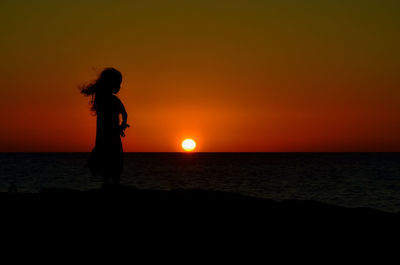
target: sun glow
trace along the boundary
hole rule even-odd
[[[185,151],[190,152],[194,150],[196,146],[196,144],[194,140],[190,139],[185,139],[182,143],[182,147]]]

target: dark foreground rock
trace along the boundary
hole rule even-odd
[[[354,246],[377,246],[398,238],[397,227],[400,223],[399,215],[366,208],[345,208],[312,201],[299,201],[295,200],[278,202],[270,200],[245,196],[239,194],[198,190],[179,190],[165,191],[143,190],[125,187],[115,191],[90,190],[84,191],[53,189],[43,190],[37,194],[7,193],[0,193],[1,223],[3,236],[7,234],[16,239],[17,244],[29,241],[28,248],[44,238],[48,245],[57,248],[58,244],[70,246],[70,241],[74,245],[81,245],[84,249],[99,245],[107,249],[112,246],[125,247],[136,243],[147,249],[167,249],[171,252],[183,249],[196,249],[202,255],[202,249],[213,247],[218,253],[221,248],[228,249],[230,257],[238,251],[248,248],[255,250],[261,247],[260,253],[274,254],[275,249],[282,251],[301,249],[305,253],[312,250],[311,256],[315,256],[317,249],[326,250],[332,255],[338,252],[354,251]],[[264,248],[271,244],[274,248]]]
[[[105,218],[121,217],[138,219],[155,217],[169,219],[176,219],[194,217],[204,220],[230,220],[231,222],[246,221],[256,222],[261,221],[269,223],[276,222],[329,224],[327,223],[348,224],[360,222],[370,222],[377,221],[396,222],[400,219],[398,214],[385,212],[368,208],[346,208],[313,201],[287,200],[279,202],[271,200],[246,196],[240,194],[216,191],[194,190],[175,190],[169,191],[143,190],[127,187],[123,187],[117,190],[95,190],[83,191],[60,189],[45,189],[36,194],[12,193],[0,193],[0,205],[5,216],[16,216],[30,213],[38,218],[60,214],[72,217],[76,215],[89,218],[101,214],[111,214]]]

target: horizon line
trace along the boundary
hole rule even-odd
[[[164,153],[165,154],[172,154],[170,153],[179,154],[192,154],[201,153],[199,154],[206,153],[400,153],[400,151],[223,151],[195,152],[163,151],[134,151],[132,152],[124,152],[124,154],[134,153],[138,153],[145,154],[145,153],[152,154],[156,154],[156,153],[160,154]],[[0,151],[0,154],[9,153],[91,153],[91,151]]]

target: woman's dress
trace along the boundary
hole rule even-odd
[[[94,147],[88,160],[88,166],[91,172],[94,176],[99,175],[105,178],[119,178],[122,172],[123,164],[123,150],[120,135],[121,130],[120,127],[119,115],[123,110],[123,106],[120,100],[114,94],[112,97],[105,99],[97,110],[97,119],[96,142]]]

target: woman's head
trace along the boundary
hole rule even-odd
[[[122,75],[119,71],[114,68],[105,68],[100,74],[97,80],[90,84],[89,85],[85,85],[81,87],[81,93],[87,96],[93,96],[90,102],[92,106],[93,111],[97,112],[99,104],[99,98],[108,98],[106,97],[119,92],[122,79]]]
[[[105,68],[101,73],[96,83],[101,84],[101,86],[105,89],[110,89],[111,93],[115,93],[114,94],[118,93],[120,89],[120,85],[122,81],[122,77],[121,73],[117,70],[113,68]]]

